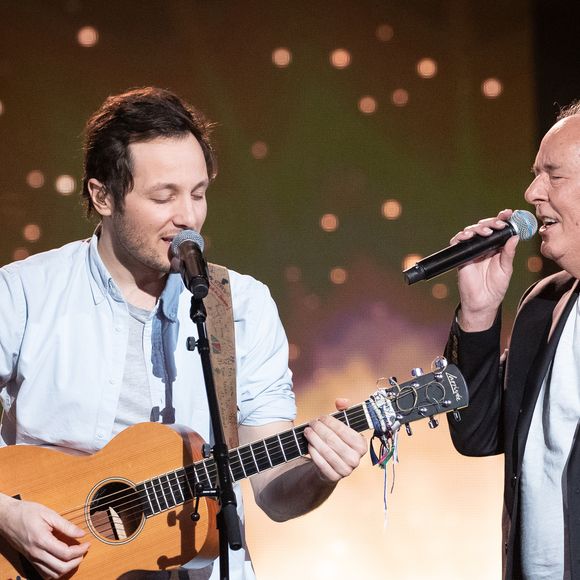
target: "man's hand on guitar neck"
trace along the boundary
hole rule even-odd
[[[328,415],[310,422],[304,433],[309,443],[309,453],[312,461],[318,469],[321,479],[331,484],[335,484],[341,479],[348,476],[359,465],[360,460],[367,450],[367,444],[363,435],[355,431],[334,417]],[[336,408],[340,411],[347,409],[349,401],[341,398],[335,401]]]
[[[329,497],[339,480],[349,475],[359,465],[361,457],[366,453],[367,445],[364,436],[333,417],[327,416],[312,421],[304,431],[304,435],[308,441],[308,451],[311,458],[301,458],[252,476],[251,480],[256,502],[271,519],[281,522],[306,514],[320,505]],[[240,426],[240,443],[247,443],[276,434],[293,426],[291,422],[275,422],[258,427]],[[337,399],[336,406],[338,410],[345,410],[348,405],[347,399]]]
[[[78,539],[84,536],[84,531],[52,510],[38,503],[17,500],[0,493],[0,533],[16,550],[24,555],[34,566],[43,578],[60,578],[78,566],[89,548],[89,542],[78,544]]]

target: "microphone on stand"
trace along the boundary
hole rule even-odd
[[[521,240],[529,240],[537,232],[537,220],[533,214],[525,210],[515,210],[503,229],[495,230],[488,236],[475,235],[470,239],[459,242],[422,259],[413,266],[407,269],[403,273],[405,280],[409,285],[421,280],[429,279],[456,268],[473,259],[500,248],[513,236],[517,235]]]
[[[185,286],[193,295],[195,299],[200,300],[206,297],[209,291],[209,276],[206,262],[203,255],[204,243],[203,237],[199,233],[194,230],[183,230],[171,241],[171,251],[174,257],[178,259],[180,265],[179,268]]]

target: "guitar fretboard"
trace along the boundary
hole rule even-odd
[[[214,460],[209,458],[140,483],[137,490],[145,506],[144,513],[148,517],[182,504],[195,497],[198,484],[206,488],[214,487],[217,479],[217,468]],[[229,459],[230,475],[234,482],[306,455],[308,451],[308,443],[304,434],[307,423],[258,441],[230,450],[228,455]],[[365,410],[366,402],[343,411],[331,415],[359,433],[370,428]]]

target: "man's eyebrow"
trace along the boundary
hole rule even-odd
[[[162,182],[158,182],[150,187],[147,191],[151,193],[167,189],[172,191],[176,191],[180,188],[174,183]],[[197,189],[200,187],[205,187],[209,186],[209,180],[203,179],[192,188],[192,191]]]
[[[541,165],[536,164],[532,165],[531,170],[532,173],[536,174],[540,172],[543,169],[547,171],[553,171],[558,170],[562,167],[561,166],[554,163],[548,163],[544,164],[539,164]]]

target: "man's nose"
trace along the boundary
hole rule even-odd
[[[546,177],[539,173],[525,191],[524,196],[525,199],[529,204],[534,205],[544,201],[548,201],[548,190]]]

